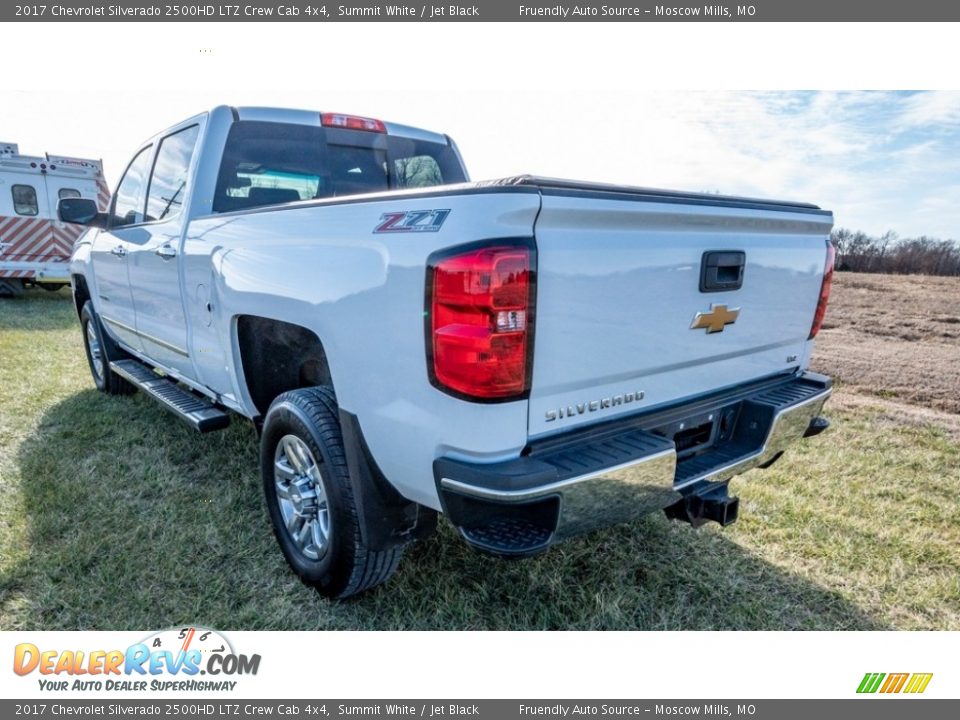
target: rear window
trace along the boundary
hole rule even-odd
[[[393,164],[397,187],[420,188],[443,184],[443,174],[435,158],[430,155],[416,155],[414,156],[395,159]]]
[[[465,181],[464,173],[456,155],[448,145],[389,136],[384,134],[281,123],[238,121],[231,126],[219,173],[213,208],[214,212],[227,212],[262,206],[320,198],[340,197],[383,191],[395,188],[419,188]]]

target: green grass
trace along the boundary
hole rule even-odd
[[[832,404],[833,430],[794,449],[769,471],[753,471],[733,482],[741,501],[741,521],[728,529],[693,529],[655,514],[635,525],[598,532],[556,548],[533,560],[504,562],[471,553],[444,521],[436,536],[411,548],[392,582],[349,603],[329,603],[302,585],[288,570],[273,539],[260,492],[255,432],[238,418],[225,432],[198,436],[142,396],[112,399],[93,390],[68,294],[32,292],[19,300],[0,300],[0,629],[144,629],[194,623],[225,629],[960,629],[960,444],[937,426],[892,422],[879,407]]]

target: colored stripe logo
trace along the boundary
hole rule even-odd
[[[867,672],[864,676],[856,691],[859,694],[872,694],[876,693],[887,694],[919,694],[924,692],[933,676],[933,673],[871,673]]]

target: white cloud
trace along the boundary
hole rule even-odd
[[[907,127],[944,126],[952,126],[955,131],[960,125],[960,92],[940,91],[931,91],[912,95],[904,104],[904,109],[898,124]]]

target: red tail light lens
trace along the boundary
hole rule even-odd
[[[379,120],[364,117],[347,115],[335,113],[321,113],[321,122],[323,126],[381,133],[387,133],[386,128],[383,122]]]
[[[827,246],[827,255],[819,298],[811,330],[808,339],[813,339],[821,329],[824,319],[831,289],[836,253],[834,245],[828,241]]]
[[[531,332],[531,249],[524,247],[501,246],[483,248],[440,259],[431,267],[430,328],[429,342],[432,355],[432,374],[436,384],[455,393],[478,399],[502,399],[520,396],[528,390],[528,354]]]

